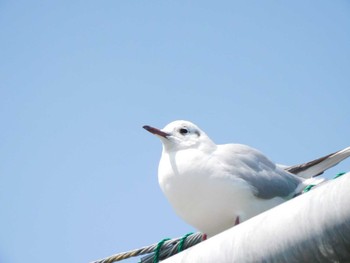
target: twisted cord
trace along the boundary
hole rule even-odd
[[[302,194],[309,192],[310,190],[316,186],[319,186],[316,184],[311,184],[307,186],[302,190]],[[334,177],[331,179],[335,179],[347,173],[344,172],[341,172],[339,173]],[[322,185],[322,184],[323,183],[319,184]],[[325,182],[327,182],[326,180]]]
[[[164,239],[161,241],[152,245],[129,251],[116,254],[109,257],[91,262],[92,263],[110,263],[123,260],[128,258],[143,255],[147,255],[140,259],[140,263],[155,263],[159,261],[159,260],[163,260],[173,255],[194,245],[199,243],[205,239],[205,235],[199,232],[194,234],[190,233],[182,237],[177,238],[168,240],[169,239]]]

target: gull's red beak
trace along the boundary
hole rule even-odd
[[[162,137],[166,138],[171,135],[167,133],[162,131],[159,129],[146,125],[144,125],[143,128],[153,134],[158,135]]]

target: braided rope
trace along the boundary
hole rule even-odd
[[[147,255],[140,259],[140,263],[155,263],[159,261],[167,258],[178,253],[179,252],[197,244],[206,239],[204,234],[198,232],[194,234],[190,233],[182,237],[171,239],[164,239],[161,241],[152,245],[129,251],[116,254],[109,257],[91,262],[92,263],[110,263],[123,260],[128,258],[143,255]]]
[[[316,184],[311,184],[307,186],[302,190],[302,194],[309,192],[310,190],[316,186],[319,186]],[[339,173],[334,177],[331,179],[335,179],[347,173],[344,172],[341,172]],[[320,186],[322,184],[321,182]],[[327,182],[326,180],[325,182]]]

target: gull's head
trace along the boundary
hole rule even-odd
[[[197,126],[191,122],[182,120],[178,120],[170,123],[162,129],[158,129],[147,125],[143,126],[143,128],[160,138],[166,151],[175,151],[193,148],[194,149],[210,149],[216,146],[204,132]]]

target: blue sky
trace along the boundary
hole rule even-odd
[[[237,142],[247,144],[259,149],[277,163],[294,164],[307,161],[349,146],[350,50],[350,5],[348,1],[101,1],[5,1],[0,2],[0,167],[0,261],[8,263],[37,262],[87,262],[119,252],[154,243],[166,237],[178,237],[194,230],[176,216],[158,187],[157,168],[162,147],[159,140],[140,128],[145,124],[161,127],[176,119],[185,119],[195,122],[217,143]],[[342,171],[350,171],[350,160],[329,171],[330,176]]]

